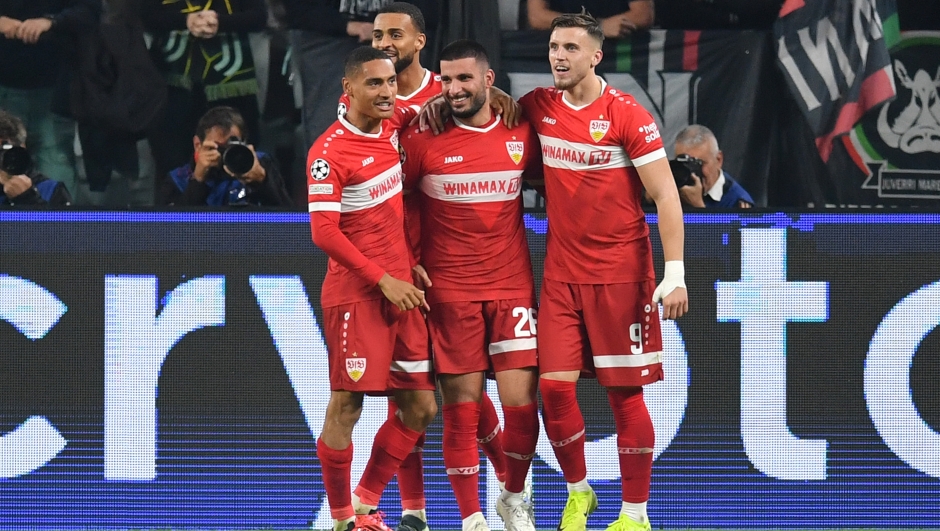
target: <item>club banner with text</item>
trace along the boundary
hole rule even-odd
[[[329,396],[327,356],[320,328],[319,292],[327,260],[311,243],[306,213],[187,213],[1,212],[0,223],[0,529],[330,529],[330,518],[314,448]],[[927,528],[940,526],[940,395],[936,391],[940,366],[940,215],[867,214],[861,215],[742,214],[686,216],[686,266],[691,312],[677,322],[663,323],[666,380],[646,388],[646,398],[657,430],[650,514],[656,528]],[[588,527],[601,529],[616,517],[621,504],[614,424],[603,392],[592,380],[578,386],[587,427],[588,477],[601,502]],[[424,454],[429,522],[433,529],[460,529],[460,520],[441,458],[441,418],[430,427]],[[555,528],[566,498],[565,482],[543,432],[532,467],[538,529]],[[354,437],[354,482],[362,472],[375,432],[387,413],[381,398],[369,398]],[[537,278],[541,277],[547,223],[542,214],[528,214],[526,222]],[[503,529],[494,509],[497,484],[489,468],[481,471],[481,497],[492,529]],[[399,497],[393,481],[381,503],[393,526],[397,520]],[[662,256],[654,216],[650,216],[656,256]]]

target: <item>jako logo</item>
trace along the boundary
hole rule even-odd
[[[542,121],[543,123],[547,123],[551,125],[555,125],[556,123],[556,119],[546,116],[544,116]]]
[[[459,155],[455,156],[449,156],[445,157],[444,162],[446,164],[454,163],[463,162],[463,157]]]
[[[373,156],[371,156],[363,160],[362,161],[362,166],[364,167],[374,162],[374,160],[375,160]]]

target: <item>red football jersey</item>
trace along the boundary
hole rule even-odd
[[[415,111],[406,107],[397,107],[393,118],[383,122],[378,133],[364,133],[341,117],[313,144],[308,153],[308,201],[313,239],[330,257],[321,295],[321,306],[326,307],[384,297],[377,283],[385,272],[398,279],[410,281],[411,263],[403,227],[402,176],[398,138],[400,128],[415,116]]]
[[[498,116],[482,129],[451,121],[440,135],[435,136],[429,131],[420,134],[414,127],[403,131],[401,140],[405,154],[404,171],[406,188],[415,187],[421,191],[421,258],[434,285],[428,289],[429,302],[479,301],[531,297],[535,289],[522,214],[521,186],[524,173],[542,173],[535,131],[525,122],[511,130],[506,128]]]
[[[434,73],[429,70],[425,70],[425,75],[418,89],[409,95],[398,94],[396,97],[396,105],[413,107],[417,111],[429,99],[442,93],[441,74]],[[348,96],[344,92],[339,98],[337,110],[337,117],[345,116],[350,103]]]
[[[655,279],[649,231],[641,205],[642,184],[635,168],[666,156],[657,126],[652,116],[630,96],[602,83],[602,96],[586,106],[574,107],[563,98],[563,91],[552,88],[537,88],[520,99],[524,114],[537,131],[541,146],[547,200],[548,232],[544,277],[557,281],[582,284],[607,284],[633,282]]]
[[[396,106],[406,106],[418,111],[427,100],[442,93],[441,75],[426,69],[425,75],[419,88],[410,95],[396,95]],[[406,232],[415,261],[420,261],[420,198],[416,195],[405,195],[404,200],[404,211]],[[347,95],[343,93],[338,101],[337,116],[344,116],[350,103]]]

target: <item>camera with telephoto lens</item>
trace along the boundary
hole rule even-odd
[[[32,161],[30,156],[26,149],[20,146],[14,145],[8,142],[3,142],[0,146],[0,170],[11,176],[26,174],[32,168]]]
[[[675,159],[668,161],[677,186],[677,188],[694,184],[692,178],[693,173],[701,179],[703,176],[702,171],[703,161],[685,154],[676,155]]]
[[[245,142],[233,136],[229,138],[226,144],[219,147],[221,165],[230,172],[236,176],[240,176],[249,172],[254,165],[255,155]]]

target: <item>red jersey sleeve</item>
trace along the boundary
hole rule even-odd
[[[538,87],[519,98],[518,103],[522,109],[523,115],[528,121],[534,118],[537,107]]]
[[[411,121],[413,119],[418,115],[418,111],[421,107],[404,105],[399,103],[395,108],[394,114],[389,120],[391,123],[393,128],[400,130],[405,129]]]
[[[526,149],[523,160],[523,180],[536,190],[540,195],[545,196],[544,179],[544,168],[541,155],[541,146],[537,134],[531,124],[523,122],[522,127],[526,127],[526,132],[525,141]]]
[[[420,262],[421,221],[420,216],[422,196],[418,188],[421,178],[425,175],[424,158],[426,141],[418,131],[416,127],[407,127],[400,132],[399,141],[399,148],[402,161],[403,185],[403,202],[406,240],[408,244],[413,268]]]
[[[383,269],[363,255],[340,230],[340,220],[342,204],[342,191],[345,177],[344,170],[336,161],[325,155],[321,158],[315,157],[312,151],[308,156],[308,205],[313,243],[333,260],[372,284],[377,284],[385,273]]]
[[[614,119],[619,127],[623,146],[634,167],[642,166],[666,156],[658,127],[652,115],[644,108],[635,102],[632,97],[628,97],[622,102],[616,101],[614,107],[618,112]]]

